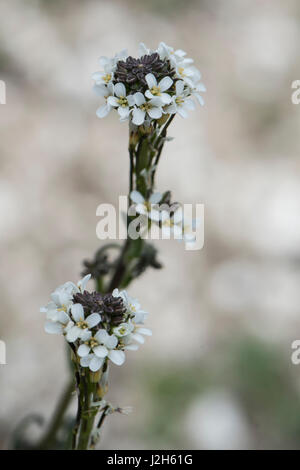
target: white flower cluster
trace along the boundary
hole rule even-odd
[[[105,99],[105,104],[99,107],[96,114],[100,118],[106,117],[113,108],[117,110],[121,121],[129,120],[135,125],[139,126],[144,124],[148,125],[154,120],[160,119],[163,115],[178,114],[185,119],[188,115],[188,111],[195,109],[195,103],[193,98],[203,106],[204,101],[200,93],[206,91],[205,86],[200,82],[201,76],[200,72],[193,64],[193,59],[187,57],[184,51],[174,49],[161,42],[156,51],[149,50],[142,42],[139,47],[140,58],[146,63],[133,64],[137,77],[139,77],[139,69],[149,71],[144,77],[142,91],[136,91],[136,86],[130,86],[130,79],[126,81],[126,73],[123,68],[123,83],[118,79],[116,72],[118,65],[126,60],[137,61],[138,59],[129,58],[126,49],[112,58],[100,57],[99,61],[103,70],[93,74],[92,78],[95,82],[94,89],[97,94]],[[151,54],[155,54],[161,62],[167,64],[171,76],[163,76],[161,80],[157,79],[156,67],[151,72],[151,63],[148,67],[147,58],[151,58]]]
[[[51,295],[51,300],[46,306],[41,308],[41,312],[46,314],[45,331],[51,334],[63,334],[67,341],[75,347],[78,358],[82,367],[88,367],[93,372],[98,371],[108,359],[117,365],[122,365],[125,360],[125,350],[138,350],[138,343],[144,344],[144,335],[152,336],[152,332],[142,326],[149,313],[142,310],[138,300],[132,298],[124,291],[114,290],[111,297],[118,300],[122,307],[122,320],[116,327],[106,321],[102,315],[103,311],[101,307],[101,295],[97,293],[87,293],[86,287],[91,275],[87,275],[76,284],[68,282],[58,287]],[[99,300],[99,312],[86,313],[83,304],[74,302],[75,295],[80,293],[82,297],[96,295]]]
[[[195,240],[195,235],[194,231],[200,222],[195,219],[188,219],[184,216],[184,212],[181,206],[177,204],[173,207],[166,204],[161,204],[163,196],[159,191],[152,194],[147,201],[139,191],[135,190],[130,193],[130,199],[134,204],[135,212],[140,215],[146,216],[151,222],[157,223],[161,227],[162,237],[169,240],[173,235],[176,240],[184,240],[186,244],[193,243]]]

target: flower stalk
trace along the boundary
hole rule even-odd
[[[189,110],[194,109],[194,99],[203,105],[201,93],[206,89],[200,81],[200,73],[182,50],[175,50],[161,42],[156,51],[148,50],[144,44],[140,44],[140,57],[136,59],[130,56],[124,51],[112,58],[101,57],[100,62],[103,70],[92,75],[95,82],[94,91],[106,101],[97,111],[98,117],[103,118],[113,109],[118,113],[121,121],[129,121],[129,188],[128,193],[129,211],[127,215],[127,238],[122,246],[112,243],[100,248],[93,259],[84,261],[85,268],[83,279],[76,284],[68,282],[57,288],[51,295],[51,301],[40,310],[46,315],[45,332],[53,334],[61,334],[69,344],[77,397],[77,413],[71,436],[73,450],[85,450],[94,448],[98,442],[103,424],[108,414],[115,412],[126,413],[125,409],[114,407],[104,398],[108,390],[109,363],[122,366],[125,360],[125,353],[129,350],[135,351],[145,341],[144,337],[153,334],[143,325],[148,313],[142,310],[138,300],[130,297],[124,289],[149,267],[162,268],[156,257],[156,249],[142,237],[143,231],[147,232],[153,224],[186,236],[186,226],[177,207],[171,206],[170,211],[152,208],[159,203],[170,204],[171,192],[166,190],[163,194],[155,191],[155,177],[167,136],[168,129],[177,113],[185,119]],[[68,389],[44,443],[46,448],[59,429],[74,386],[74,379]],[[96,290],[91,293],[86,288],[91,276],[95,282]],[[131,225],[136,223],[137,237],[131,235]],[[111,253],[117,249],[118,255],[111,259]],[[140,222],[140,217],[147,220],[145,226]]]

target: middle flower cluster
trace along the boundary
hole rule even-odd
[[[138,301],[130,297],[127,292],[116,289],[110,294],[101,295],[97,292],[88,292],[85,288],[87,283],[91,276],[87,275],[76,284],[68,282],[57,288],[51,295],[51,302],[40,310],[46,314],[45,332],[55,334],[62,334],[71,345],[74,352],[75,352],[82,367],[88,367],[93,372],[98,371],[108,359],[117,365],[122,365],[125,360],[125,350],[138,350],[138,343],[144,343],[143,335],[151,335],[151,331],[141,326],[148,314],[142,310]]]

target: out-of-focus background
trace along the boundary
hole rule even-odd
[[[138,353],[128,353],[124,367],[112,366],[110,399],[114,404],[134,406],[131,416],[112,415],[106,422],[100,448],[198,448],[202,449],[259,448],[300,448],[300,368],[291,363],[291,341],[300,338],[300,185],[299,142],[300,107],[291,103],[291,82],[300,78],[300,6],[298,1],[222,0],[150,0],[22,1],[0,2],[0,79],[7,83],[7,104],[0,106],[1,137],[0,210],[1,265],[0,278],[1,313],[0,338],[7,344],[7,365],[0,365],[0,447],[7,448],[14,428],[28,413],[50,416],[67,380],[67,362],[62,337],[45,335],[39,307],[48,301],[50,292],[61,282],[80,279],[82,258],[90,258],[102,242],[96,239],[96,207],[103,202],[116,204],[118,195],[128,191],[127,125],[119,123],[114,112],[102,122],[94,115],[100,101],[92,92],[91,74],[100,68],[96,60],[102,55],[112,55],[125,47],[135,56],[140,40],[155,49],[160,41],[187,51],[200,69],[207,88],[205,107],[192,112],[188,120],[176,118],[169,132],[175,139],[166,145],[157,180],[158,190],[172,190],[175,201],[205,204],[205,246],[201,251],[188,252],[176,241],[156,241],[164,267],[162,271],[149,271],[129,288],[150,313],[148,324],[154,335]],[[32,439],[38,435],[38,427],[32,426]]]

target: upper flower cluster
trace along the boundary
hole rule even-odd
[[[51,295],[51,301],[46,306],[41,308],[41,312],[46,314],[45,332],[55,334],[63,334],[68,342],[74,344],[72,348],[76,355],[81,366],[88,367],[93,372],[98,371],[108,359],[119,366],[125,362],[125,350],[138,350],[138,343],[144,343],[144,335],[152,335],[151,330],[141,327],[148,314],[142,310],[138,301],[130,297],[127,292],[116,289],[110,294],[102,295],[97,292],[90,293],[85,289],[91,275],[86,275],[76,286],[73,282],[68,282],[57,288]]]
[[[150,124],[152,120],[159,120],[162,116],[176,113],[185,118],[189,110],[195,109],[194,97],[202,106],[205,102],[199,92],[206,92],[205,86],[200,82],[201,75],[199,71],[193,64],[193,59],[187,57],[184,51],[174,49],[161,42],[156,51],[151,51],[142,42],[139,47],[140,57],[136,59],[128,55],[125,49],[113,58],[101,57],[99,61],[104,70],[94,73],[92,77],[95,81],[94,89],[98,95],[104,97],[105,103],[97,111],[97,116],[103,118],[113,109],[117,110],[121,121],[130,119],[137,126]]]

